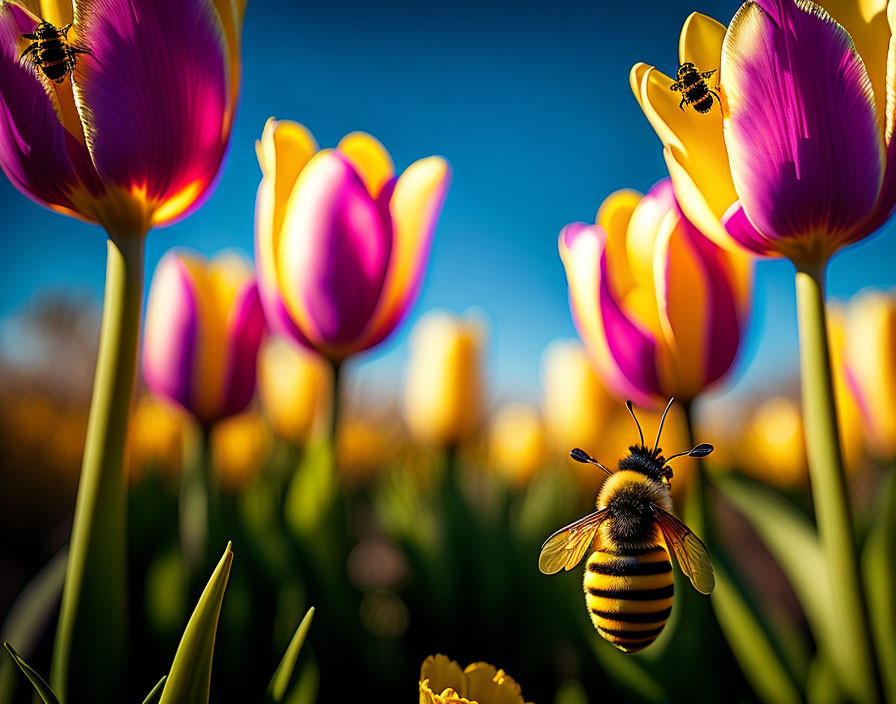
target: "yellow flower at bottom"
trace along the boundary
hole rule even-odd
[[[481,662],[471,664],[462,670],[458,663],[444,655],[438,654],[427,658],[422,665],[419,686],[419,704],[524,704],[519,684],[504,672],[487,663]]]

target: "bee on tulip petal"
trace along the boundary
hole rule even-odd
[[[692,62],[684,62],[678,69],[676,82],[669,87],[673,91],[682,91],[682,97],[679,106],[683,112],[685,105],[690,105],[697,113],[706,114],[711,110],[714,96],[721,103],[720,97],[716,90],[709,88],[705,82],[718,70],[716,69],[700,73]]]
[[[33,41],[24,51],[20,58],[29,58],[48,79],[57,83],[62,83],[65,79],[75,68],[77,54],[91,54],[88,49],[74,45],[68,41],[67,35],[72,26],[72,22],[59,29],[49,22],[43,21],[32,32],[21,35],[26,39]]]
[[[637,652],[650,645],[658,637],[671,613],[674,587],[669,547],[674,553],[680,567],[698,592],[709,595],[714,586],[713,568],[705,545],[687,526],[671,514],[670,482],[673,473],[666,463],[681,456],[704,457],[712,452],[713,446],[704,442],[687,451],[664,458],[659,443],[664,420],[674,399],[670,399],[662,418],[653,449],[648,449],[630,401],[626,405],[638,428],[641,444],[630,446],[628,455],[620,460],[615,473],[578,448],[570,452],[572,459],[596,466],[608,475],[596,501],[597,511],[555,532],[543,544],[539,558],[539,569],[544,575],[574,568],[591,548],[583,583],[587,607],[593,623],[600,635],[625,653]]]

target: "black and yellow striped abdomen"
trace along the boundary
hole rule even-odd
[[[625,652],[636,652],[650,645],[661,632],[672,610],[674,586],[672,566],[666,546],[659,544],[638,549],[597,550],[588,557],[584,580],[586,603],[593,623],[601,636]]]

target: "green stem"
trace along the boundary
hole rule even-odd
[[[141,233],[108,239],[105,297],[96,372],[57,633],[54,645],[51,682],[61,700],[69,704],[85,701],[120,701],[126,674],[126,499],[123,464],[128,421],[133,394],[142,302],[145,234]]]
[[[204,578],[210,559],[208,552],[209,538],[212,521],[214,499],[211,474],[210,439],[211,427],[202,423],[185,444],[179,502],[179,522],[181,550],[192,577]]]
[[[341,384],[343,361],[331,361],[331,366],[332,370],[331,377],[331,412],[329,430],[329,437],[333,450],[334,464],[335,466],[337,451],[337,434],[342,407],[341,398]]]
[[[840,445],[827,333],[825,302],[825,279],[826,261],[798,264],[795,280],[799,329],[804,426],[816,520],[831,582],[833,603],[841,628],[844,656],[853,661],[854,680],[850,685],[854,695],[860,702],[877,702],[882,700],[881,682],[874,655],[867,609],[862,588],[853,531],[853,525]]]

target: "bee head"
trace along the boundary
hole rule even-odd
[[[668,465],[669,461],[682,456],[688,456],[697,458],[706,456],[713,451],[713,446],[707,443],[701,443],[688,451],[672,455],[667,459],[663,457],[659,442],[666,417],[674,400],[674,396],[669,401],[662,415],[654,445],[651,450],[645,444],[642,430],[633,410],[631,401],[626,401],[626,405],[638,429],[641,444],[630,446],[628,456],[619,461],[619,470],[628,469],[638,471],[667,486],[671,486],[672,470]],[[682,68],[687,65],[693,66],[693,64],[684,64]]]
[[[678,76],[681,77],[687,74],[696,70],[695,64],[691,62],[684,62],[679,66],[678,71]]]

